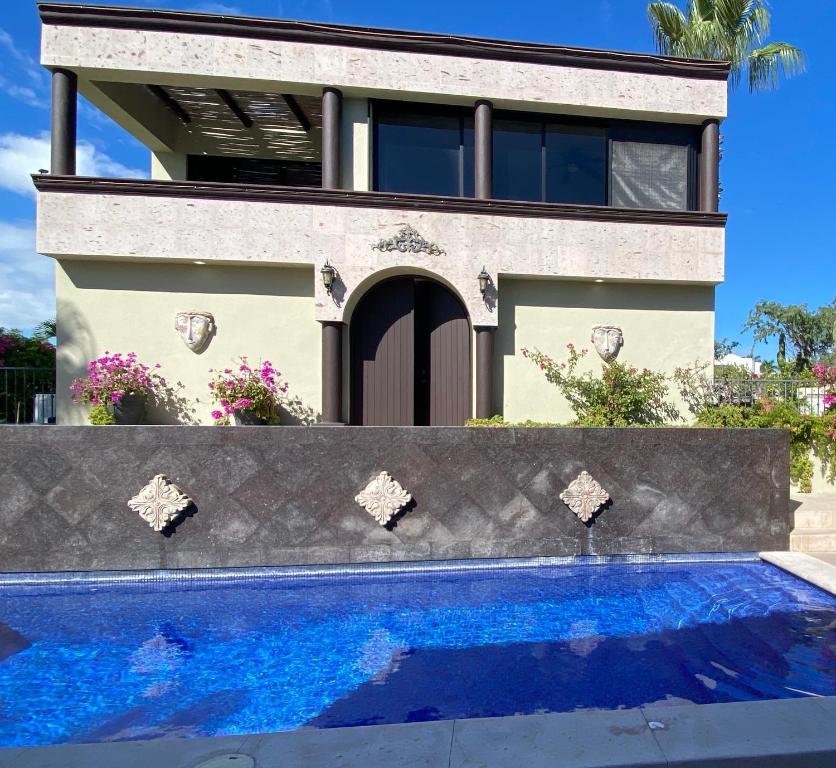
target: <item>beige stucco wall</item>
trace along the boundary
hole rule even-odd
[[[188,160],[187,155],[180,153],[158,152],[151,151],[151,169],[150,178],[156,180],[187,180],[187,164]]]
[[[67,388],[74,377],[83,375],[87,361],[106,352],[136,352],[143,362],[162,364],[161,372],[171,383],[182,382],[177,391],[187,407],[176,416],[177,407],[153,408],[149,420],[158,423],[184,422],[211,423],[207,384],[210,377],[208,369],[230,367],[239,354],[247,354],[251,360],[270,359],[290,384],[289,394],[297,401],[296,416],[318,414],[320,405],[320,329],[313,312],[313,269],[300,267],[244,267],[203,265],[65,261],[57,263],[58,377],[58,419],[61,424],[85,423],[86,408],[72,404]],[[188,309],[212,312],[218,330],[206,349],[198,355],[188,349],[174,329],[175,312]],[[290,414],[285,414],[285,422],[297,420]]]
[[[724,81],[472,58],[243,38],[140,30],[43,25],[41,61],[46,66],[70,67],[87,80],[196,85],[276,92],[318,93],[324,85],[339,87],[349,96],[448,101],[465,104],[484,97],[493,100],[498,107],[695,122],[706,117],[722,118],[726,115],[727,87]]]
[[[714,288],[707,286],[643,285],[635,284],[594,284],[578,282],[503,279],[499,284],[502,296],[496,342],[495,405],[501,406],[505,419],[512,421],[532,420],[564,423],[572,420],[572,413],[554,385],[548,383],[533,363],[523,357],[521,347],[537,348],[560,361],[566,359],[566,343],[590,350],[578,371],[591,370],[599,374],[602,362],[590,341],[592,326],[600,324],[610,324],[622,327],[625,343],[617,360],[671,374],[675,368],[713,359],[714,319]],[[670,394],[683,413],[688,414],[672,386]]]
[[[343,188],[359,191],[367,191],[371,189],[370,167],[371,163],[370,148],[371,142],[370,138],[369,101],[364,98],[343,99],[342,124],[341,183]]]
[[[326,294],[320,280],[315,281],[316,320],[343,320],[358,292],[388,269],[415,269],[439,276],[458,292],[475,325],[497,325],[496,309],[482,299],[476,278],[483,266],[494,279],[507,275],[663,282],[718,283],[723,280],[724,228],[715,226],[554,219],[445,212],[423,212],[335,206],[136,195],[80,194],[41,191],[38,195],[37,251],[59,258],[131,258],[146,262],[204,260],[210,263],[285,264],[311,264],[317,271],[327,258],[338,271],[339,281],[332,297]],[[376,241],[393,237],[407,224],[444,251],[440,254],[387,252],[371,248]],[[504,299],[501,289],[496,299],[500,307]]]
[[[812,490],[813,493],[832,493],[836,492],[836,485],[828,480],[825,467],[819,457],[811,453],[811,459],[813,463]]]

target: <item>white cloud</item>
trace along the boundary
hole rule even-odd
[[[0,134],[0,189],[5,189],[24,196],[34,197],[35,191],[29,176],[41,169],[50,169],[50,140],[48,132],[35,136],[26,136],[14,133]],[[146,172],[124,166],[88,142],[79,142],[77,148],[77,175],[100,177],[142,178],[147,176]]]
[[[0,27],[0,48],[8,52],[6,59],[6,76],[0,75],[0,90],[9,96],[33,107],[45,109],[49,106],[47,97],[49,82],[48,75],[35,58],[15,44],[13,37],[5,30]]]
[[[21,101],[29,106],[41,109],[48,109],[49,105],[48,100],[34,89],[30,87],[17,84],[0,75],[0,91],[2,91],[12,98]]]
[[[0,326],[30,329],[44,320],[55,316],[54,261],[35,252],[35,226],[30,223],[0,221]]]
[[[32,82],[40,84],[44,83],[47,79],[46,71],[42,68],[36,59],[27,52],[21,49],[16,45],[12,36],[4,29],[0,27],[0,47],[5,48],[9,53],[12,58],[27,77]]]

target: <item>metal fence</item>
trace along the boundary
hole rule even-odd
[[[55,403],[56,381],[55,368],[0,367],[0,425],[4,424],[55,423]]]
[[[766,399],[799,403],[802,411],[814,415],[820,415],[825,411],[824,398],[828,391],[811,380],[779,379],[736,379],[716,378],[712,384],[717,404],[729,404],[745,406],[751,406],[757,401]]]

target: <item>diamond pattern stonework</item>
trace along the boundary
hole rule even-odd
[[[366,509],[373,518],[381,525],[386,526],[392,518],[412,500],[411,494],[402,487],[400,483],[392,478],[387,471],[383,471],[365,487],[355,498],[356,502]]]
[[[610,498],[609,494],[587,471],[583,471],[558,497],[575,513],[582,522],[588,522],[599,508],[607,502]]]
[[[128,502],[128,506],[137,513],[156,531],[160,532],[178,517],[187,508],[192,504],[192,500],[164,475],[158,474],[134,497]]]

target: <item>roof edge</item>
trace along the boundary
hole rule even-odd
[[[263,39],[441,55],[532,63],[726,81],[730,70],[730,63],[655,55],[473,37],[299,21],[153,9],[46,2],[38,2],[37,7],[43,24],[88,27],[122,28]]]

